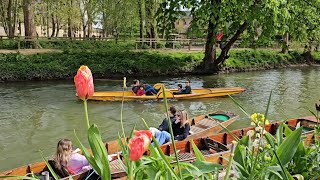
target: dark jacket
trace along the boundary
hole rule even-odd
[[[188,123],[183,126],[185,127],[179,127],[181,126],[181,122],[180,122],[176,124],[173,121],[172,125],[174,137],[175,140],[184,140],[189,134],[190,129],[190,125]]]
[[[191,87],[189,86],[184,86],[186,87],[182,90],[182,94],[190,94],[191,92]]]
[[[132,90],[136,95],[137,93],[137,92],[140,88],[140,86],[134,86],[133,85]]]
[[[158,128],[160,131],[166,131],[170,133],[169,130],[168,120],[165,118],[162,122]],[[174,117],[170,117],[171,123],[172,125],[173,123],[176,119],[175,117]]]

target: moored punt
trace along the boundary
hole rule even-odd
[[[191,130],[193,133],[187,137],[187,139],[194,138],[202,136],[207,136],[211,135],[215,132],[219,132],[223,128],[218,124],[221,124],[226,127],[235,121],[238,115],[229,112],[221,111],[217,111],[206,115],[201,115],[194,118],[188,120],[191,125]],[[41,173],[46,167],[46,163],[42,162],[35,163],[20,167],[0,173],[0,176],[10,175],[19,176],[23,176],[32,172],[35,173]],[[115,177],[118,177],[124,175],[123,169],[118,161],[120,160],[110,161],[111,170]],[[114,154],[122,150],[121,149],[118,143],[118,140],[114,140],[106,143],[106,147],[109,154]],[[83,173],[83,174],[75,176],[75,179],[82,179],[82,177],[86,177],[87,173]]]
[[[157,94],[153,95],[141,96],[137,96],[131,91],[111,91],[99,92],[95,92],[93,96],[89,98],[90,100],[107,101],[119,101],[126,100],[124,101],[146,100],[159,100],[163,99],[164,93],[165,93],[167,99],[193,99],[208,98],[224,96],[241,93],[241,92],[245,91],[245,89],[240,87],[232,87],[230,88],[208,88],[192,89],[192,93],[190,94],[180,94],[174,95],[174,91],[175,92],[179,91],[176,89],[165,89],[165,91],[160,90]]]
[[[191,126],[190,131],[191,134],[187,136],[186,140],[205,136],[209,136],[222,130],[224,128],[220,126],[220,124],[226,127],[233,123],[238,117],[239,116],[230,112],[222,111],[216,111],[216,112],[208,114],[209,115],[201,115],[194,118],[188,120]],[[109,154],[113,154],[118,152],[122,150],[118,143],[118,140],[114,140],[107,143],[106,142],[106,147],[108,151]]]
[[[225,166],[229,163],[227,159],[230,157],[230,145],[235,139],[230,133],[226,132],[224,133],[220,133],[213,135],[205,137],[198,138],[192,139],[200,151],[203,155],[206,161],[215,163],[220,164]],[[314,142],[314,128],[317,122],[314,116],[302,117],[304,118],[291,119],[286,122],[291,129],[295,129],[298,125],[303,127],[303,131],[302,135],[304,138],[304,142],[307,146]],[[195,161],[195,157],[191,143],[192,140],[186,140],[182,141],[176,141],[176,147],[178,152],[178,156],[180,161],[188,161],[190,162]],[[248,131],[256,129],[253,127],[249,127],[247,128],[239,129],[231,131],[233,135],[234,135],[241,139],[244,136],[246,136]],[[266,131],[275,136],[278,126],[283,122],[273,122],[265,127]],[[169,156],[174,154],[174,150],[172,144],[161,145],[161,148],[164,154]],[[118,174],[113,174],[113,177],[122,177],[125,173],[123,170],[120,174],[121,169],[118,169]],[[117,163],[117,159],[116,161],[113,163]]]

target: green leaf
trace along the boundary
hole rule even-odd
[[[208,173],[213,172],[216,168],[218,169],[222,169],[223,167],[222,165],[210,162],[202,161],[196,161],[191,164],[193,165],[199,169],[202,173]]]
[[[98,165],[100,169],[95,171],[99,172],[100,171],[99,175],[100,175],[102,179],[111,179],[110,167],[109,165],[108,154],[104,144],[101,138],[101,136],[98,128],[94,123],[88,130],[88,139],[93,155],[97,165]]]
[[[75,130],[74,129],[74,133],[77,141],[76,142],[81,150],[83,155],[84,155],[90,164],[93,168],[94,169],[98,172],[99,168],[94,159],[89,152],[83,145],[80,141],[76,134]]]
[[[287,124],[283,124],[284,128],[284,133],[287,138],[292,132],[292,131],[288,126]]]
[[[268,132],[264,135],[267,141],[271,146],[271,147],[275,147],[275,138]]]
[[[0,179],[25,179],[34,180],[38,180],[40,179],[32,177],[24,176],[0,176]]]
[[[302,127],[294,131],[287,137],[286,138],[277,149],[276,152],[282,165],[285,166],[293,157],[296,151],[301,140],[302,128]],[[276,163],[278,161],[274,155],[271,161]]]
[[[283,140],[283,123],[281,123],[278,128],[276,132],[276,140],[278,141],[276,141],[278,145],[282,144]]]
[[[250,118],[250,116],[247,112],[242,106],[239,102],[230,95],[228,95],[232,100],[240,109],[246,116]]]
[[[283,178],[279,172],[281,171],[281,167],[279,165],[277,166],[271,166],[267,167],[267,171],[271,172],[273,174],[278,177],[278,178],[282,180]]]
[[[191,140],[192,148],[196,157],[197,160],[200,161],[205,161],[205,158],[204,157],[198,148],[195,144],[193,140]]]

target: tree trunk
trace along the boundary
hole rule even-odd
[[[140,38],[142,39],[144,38],[145,26],[145,13],[144,9],[145,10],[144,6],[145,6],[144,0],[138,0],[139,6],[139,16],[140,22],[139,22],[140,27],[139,31],[140,29],[139,33],[140,31]]]
[[[60,21],[58,17],[56,15],[56,27],[57,31],[56,32],[55,37],[58,37],[60,29]]]
[[[238,29],[236,32],[228,42],[224,45],[222,45],[221,50],[221,52],[218,58],[214,62],[213,68],[219,70],[220,70],[220,64],[223,64],[225,60],[229,58],[228,53],[232,46],[239,37],[246,29],[248,27],[248,23],[246,22],[244,22]]]
[[[56,24],[55,19],[53,13],[52,15],[52,32],[51,37],[54,37],[56,29]]]
[[[216,71],[213,68],[213,64],[216,58],[216,44],[215,37],[216,39],[215,30],[216,27],[215,24],[214,25],[210,19],[209,22],[208,26],[207,35],[205,49],[205,56],[203,60],[203,68],[205,72],[208,72],[212,70]],[[211,14],[210,17],[213,18],[213,14]]]
[[[84,23],[82,28],[83,30],[83,38],[87,37],[86,36],[86,25]]]
[[[35,0],[23,0],[23,8],[24,18],[25,34],[25,38],[33,41],[26,41],[27,47],[31,47],[31,45],[32,43],[34,48],[39,48],[39,44],[34,41],[34,40],[36,36],[36,32],[34,20],[35,18],[34,14],[35,10]]]
[[[15,34],[16,21],[17,7],[17,0],[8,0],[7,3],[8,1],[7,7],[3,6],[6,4],[2,1],[1,0],[0,7],[0,12],[1,12],[0,16],[0,20],[4,29],[5,32],[9,38],[12,38]],[[5,12],[6,9],[6,14]]]
[[[289,33],[285,33],[283,36],[282,49],[281,53],[285,53],[284,54],[288,53],[289,47]]]
[[[8,36],[11,37],[12,37],[13,32],[12,29],[12,24],[11,26],[12,22],[12,18],[11,20],[12,17],[11,14],[12,16],[11,12],[12,14],[12,0],[8,0],[7,16],[8,32]]]
[[[68,37],[72,38],[73,36],[73,32],[71,18],[70,16],[68,19]]]

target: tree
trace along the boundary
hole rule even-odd
[[[304,55],[307,61],[311,62],[312,60],[311,52],[319,46],[320,38],[320,0],[303,0],[301,1],[295,0],[290,2],[289,10],[290,14],[290,18],[287,22],[288,29],[290,29],[290,35],[295,39],[301,42],[306,41],[305,51],[303,55]]]
[[[192,15],[194,19],[193,19],[192,23],[194,23],[201,27],[207,26],[207,33],[205,51],[205,56],[202,65],[203,70],[207,73],[217,72],[228,57],[228,54],[232,46],[239,37],[248,29],[250,29],[257,24],[262,28],[261,30],[262,34],[274,34],[275,30],[279,28],[278,22],[278,18],[282,16],[281,13],[285,8],[286,1],[252,0],[225,1],[221,0],[205,0],[199,1],[177,0],[175,2],[170,4],[176,4],[175,9],[180,9],[182,6],[191,10]],[[217,35],[222,32],[224,35],[219,45],[221,52],[217,58],[217,51],[218,43],[216,39]]]
[[[36,32],[34,18],[35,20],[35,5],[36,1],[34,0],[23,0],[23,9],[24,19],[25,33],[25,37],[27,41],[26,45],[30,47],[30,46],[32,43],[34,48],[39,48],[40,46],[34,39],[36,38],[37,34]]]
[[[17,0],[0,0],[0,21],[2,24],[4,28],[5,33],[10,37],[13,37],[15,34],[15,32],[17,20],[18,7],[20,4],[21,3]]]

